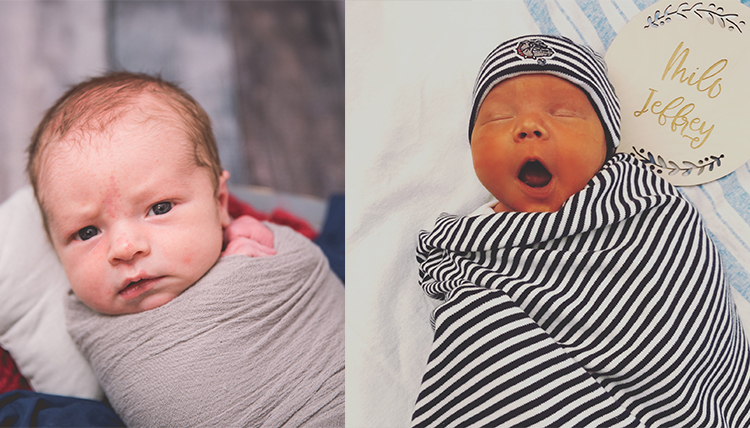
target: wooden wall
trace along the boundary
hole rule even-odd
[[[344,112],[343,1],[145,1],[59,0],[54,2],[13,0],[0,2],[0,202],[24,184],[25,146],[42,113],[70,85],[111,68],[156,73],[179,83],[201,103],[212,118],[224,167],[231,172],[233,183],[267,186],[277,190],[323,197],[344,191]]]
[[[230,7],[237,66],[240,123],[245,143],[245,160],[249,165],[250,182],[266,183],[277,189],[313,195],[324,195],[344,191],[344,42],[341,12],[335,2],[286,1],[282,2],[231,2]]]

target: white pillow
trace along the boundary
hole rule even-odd
[[[16,362],[22,375],[28,379],[32,387],[38,392],[102,400],[104,395],[88,363],[79,352],[66,331],[63,303],[63,297],[69,288],[69,283],[53,249],[48,241],[42,225],[41,216],[30,185],[18,191],[0,206],[0,297],[0,343],[11,355]]]

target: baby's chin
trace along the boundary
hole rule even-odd
[[[157,293],[159,294],[150,295],[136,301],[127,302],[117,297],[114,302],[106,303],[95,301],[78,296],[79,300],[92,310],[107,315],[125,315],[139,313],[155,309],[172,301],[178,296],[171,293]]]
[[[507,198],[498,197],[498,195],[493,195],[498,201],[493,207],[494,212],[556,212],[560,210],[569,196],[565,197],[556,194],[542,200],[538,200],[531,198],[522,198],[511,201],[508,201]]]
[[[539,204],[521,205],[519,209],[515,209],[500,202],[499,202],[493,206],[493,210],[498,213],[503,212],[558,212],[564,203],[546,204]]]

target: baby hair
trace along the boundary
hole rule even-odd
[[[193,147],[196,166],[209,168],[214,187],[217,191],[222,170],[217,147],[210,120],[207,114],[194,98],[174,83],[164,80],[159,76],[121,71],[113,72],[84,81],[72,87],[48,110],[32,135],[28,151],[27,173],[43,216],[45,229],[48,229],[47,218],[39,192],[39,175],[45,159],[44,154],[52,146],[71,134],[77,137],[75,141],[81,140],[89,134],[104,132],[111,125],[134,108],[140,95],[151,95],[175,113],[178,125],[186,134]]]

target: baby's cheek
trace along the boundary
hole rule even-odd
[[[109,300],[109,296],[104,293],[104,289],[107,283],[104,278],[100,278],[93,270],[87,273],[79,272],[75,277],[69,278],[71,283],[71,288],[79,299],[88,306],[98,311],[103,312],[107,310]]]
[[[184,264],[188,266],[195,266],[207,264],[210,268],[218,259],[222,249],[223,241],[223,232],[221,228],[217,229],[208,231],[202,234],[193,234],[184,249],[179,259]]]
[[[107,305],[110,296],[106,292],[109,288],[111,281],[106,275],[107,269],[107,255],[103,245],[99,245],[87,251],[71,251],[61,258],[72,289],[77,296],[86,304],[91,307],[100,308]]]

